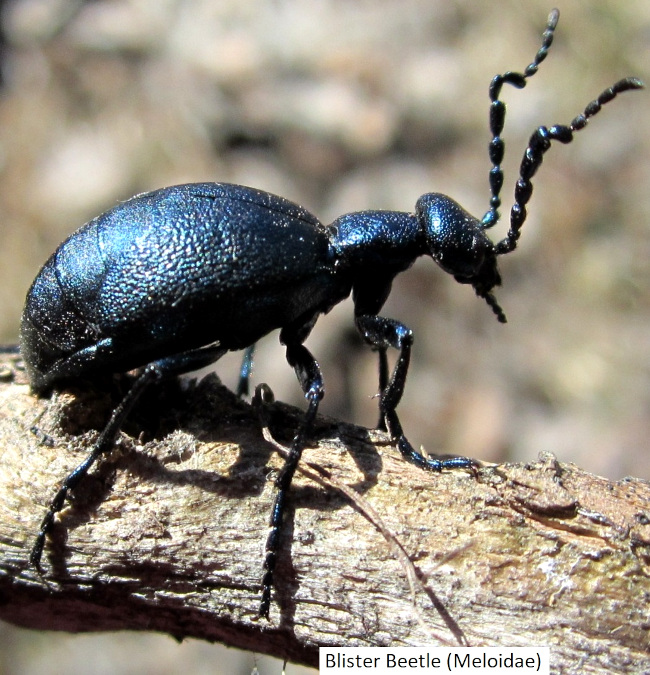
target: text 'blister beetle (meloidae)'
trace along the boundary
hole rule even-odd
[[[169,187],[137,196],[100,215],[70,236],[44,265],[28,293],[21,324],[21,350],[34,393],[46,394],[57,385],[79,378],[91,379],[102,374],[139,371],[130,389],[112,415],[86,460],[63,481],[42,522],[29,561],[40,570],[43,549],[57,513],[94,463],[112,448],[120,428],[144,389],[166,377],[192,371],[216,361],[228,351],[246,349],[242,379],[247,380],[254,342],[277,328],[309,406],[277,481],[264,564],[259,615],[267,618],[287,494],[325,389],[319,365],[303,344],[319,316],[353,293],[355,325],[366,342],[378,352],[381,421],[404,457],[425,470],[472,469],[475,463],[468,458],[432,459],[415,450],[405,436],[396,409],[405,387],[413,335],[403,323],[379,315],[396,275],[408,269],[419,255],[429,255],[461,284],[469,284],[503,323],[506,318],[492,292],[501,282],[496,258],[515,250],[532,190],[531,180],[554,140],[566,145],[615,95],[644,86],[637,78],[625,78],[604,91],[568,125],[540,126],[531,136],[520,166],[507,235],[495,245],[485,232],[499,221],[505,105],[499,98],[504,83],[522,89],[547,55],[560,14],[555,9],[549,16],[541,47],[523,73],[507,71],[490,82],[490,207],[481,220],[474,217],[448,196],[432,193],[419,197],[414,212],[368,211],[345,214],[326,227],[300,205],[256,189],[231,184],[201,183]],[[400,353],[389,378],[386,352],[391,347]]]

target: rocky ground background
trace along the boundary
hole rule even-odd
[[[136,193],[181,182],[215,180],[251,185],[292,198],[328,222],[344,212],[373,208],[411,211],[419,195],[433,190],[449,194],[479,216],[488,208],[488,83],[495,73],[522,69],[534,58],[550,6],[547,2],[403,0],[360,1],[152,0],[18,0],[2,2],[0,121],[0,340],[15,343],[24,296],[39,268],[60,241],[89,218]],[[543,450],[612,479],[630,474],[650,479],[650,191],[650,100],[646,92],[627,94],[607,107],[570,146],[551,149],[538,175],[519,249],[500,263],[505,286],[497,294],[510,322],[500,326],[484,303],[423,258],[397,280],[383,314],[403,320],[416,334],[412,368],[399,413],[412,441],[432,452],[467,455],[488,461],[531,461]],[[538,124],[567,123],[603,89],[627,74],[650,80],[650,5],[641,1],[594,0],[560,4],[561,18],[551,55],[524,91],[504,89],[507,104],[504,214],[508,210],[519,161],[529,135]],[[210,645],[178,644],[167,638],[122,634],[116,639],[43,635],[0,627],[0,673],[86,672],[91,661],[95,672],[250,672],[255,662],[247,654],[238,666]],[[320,320],[307,344],[321,363],[327,383],[322,413],[371,426],[376,422],[376,358],[355,337],[350,301]],[[253,380],[270,384],[278,398],[302,406],[300,391],[275,334],[260,343]],[[216,366],[225,384],[235,385],[238,355]],[[281,664],[259,661],[259,673],[279,672]],[[493,231],[497,239],[507,230],[505,221]]]

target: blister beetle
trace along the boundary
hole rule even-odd
[[[481,220],[472,216],[450,197],[432,192],[419,197],[414,212],[366,211],[343,215],[326,227],[298,204],[256,189],[231,184],[201,183],[169,187],[134,197],[94,219],[70,236],[45,264],[28,292],[21,325],[21,350],[33,391],[41,395],[70,380],[138,370],[139,374],[105,426],[88,458],[63,481],[42,522],[29,561],[39,569],[47,535],[68,497],[96,461],[112,447],[124,421],[144,389],[166,377],[191,371],[216,361],[228,351],[246,349],[241,390],[245,390],[254,342],[277,328],[309,406],[278,478],[266,549],[259,615],[268,618],[286,497],[324,392],[321,368],[303,344],[319,316],[352,294],[356,327],[365,341],[379,353],[380,419],[404,457],[426,470],[475,467],[469,458],[433,459],[415,450],[405,436],[396,410],[406,384],[413,334],[403,323],[379,315],[396,275],[408,269],[419,255],[430,255],[440,267],[485,300],[502,323],[506,318],[492,291],[501,281],[496,258],[515,250],[532,192],[532,180],[553,140],[566,144],[617,94],[644,86],[637,78],[625,78],[604,91],[569,124],[537,128],[531,136],[520,166],[507,236],[495,245],[485,232],[498,222],[504,149],[502,136],[506,107],[499,97],[504,83],[522,89],[548,54],[559,16],[556,9],[549,16],[539,51],[524,71],[499,74],[490,82],[490,207]],[[389,378],[387,349],[398,350],[398,358]]]

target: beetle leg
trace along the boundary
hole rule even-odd
[[[244,351],[236,393],[238,397],[248,396],[250,379],[252,371],[254,354],[255,348],[255,344],[251,345]]]
[[[70,491],[74,489],[86,475],[95,462],[103,455],[112,449],[116,438],[125,420],[137,401],[148,386],[157,382],[170,375],[194,370],[215,361],[227,351],[217,345],[186,352],[148,364],[134,381],[129,391],[115,409],[88,457],[75,469],[67,477],[53,499],[43,520],[29,558],[30,562],[35,568],[40,570],[40,564],[46,538],[53,525],[56,514],[62,510]]]
[[[378,348],[379,374],[379,391],[382,392],[387,388],[389,375],[389,368],[386,348]],[[387,429],[384,414],[380,410],[379,419],[377,424],[377,428],[382,431],[387,431]]]
[[[290,451],[281,470],[276,479],[275,484],[277,490],[270,520],[270,530],[266,544],[266,554],[263,568],[262,591],[259,612],[260,617],[269,618],[270,603],[274,572],[277,560],[286,501],[293,477],[318,410],[318,405],[324,394],[323,380],[319,365],[311,353],[301,344],[287,344],[287,360],[295,371],[305,396],[309,403],[307,412],[303,422],[293,440]]]
[[[413,332],[402,323],[385,317],[365,315],[356,317],[356,324],[363,338],[370,344],[381,351],[391,347],[399,350],[400,354],[389,381],[382,391],[380,401],[380,412],[385,422],[388,431],[404,457],[421,468],[434,471],[451,468],[474,468],[475,462],[469,458],[459,457],[444,459],[434,459],[426,457],[414,449],[404,434],[396,409],[403,393],[410,360],[410,355],[413,338]]]
[[[127,394],[113,412],[109,421],[101,433],[90,455],[76,468],[67,477],[53,499],[41,524],[40,529],[30,555],[30,562],[36,569],[40,570],[40,563],[46,537],[52,528],[55,515],[62,510],[69,492],[76,487],[99,457],[110,450],[113,446],[118,433],[127,416],[142,393],[149,385],[160,380],[162,376],[162,371],[156,362],[147,366],[135,381]]]

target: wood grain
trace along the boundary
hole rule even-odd
[[[650,671],[650,484],[633,478],[610,482],[545,454],[533,463],[486,466],[477,471],[428,474],[404,462],[385,435],[321,417],[294,483],[269,622],[257,619],[259,584],[275,475],[283,460],[262,433],[258,412],[221,386],[213,374],[198,382],[170,382],[147,395],[127,425],[114,450],[78,488],[45,547],[42,577],[28,563],[29,552],[48,503],[64,476],[83,460],[125,385],[115,382],[110,392],[76,386],[43,400],[32,396],[17,359],[4,355],[0,399],[0,619],[36,629],[70,631],[143,630],[206,639],[315,666],[320,646],[549,645],[553,672],[628,673]],[[298,426],[303,412],[276,402],[267,407],[272,436],[286,446]]]

